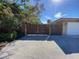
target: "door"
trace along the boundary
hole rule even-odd
[[[79,35],[79,22],[70,22],[68,23],[67,24],[67,35]]]

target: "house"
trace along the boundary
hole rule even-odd
[[[53,35],[79,35],[79,18],[61,18],[57,20],[52,23],[54,25],[50,28],[53,28],[51,30]]]

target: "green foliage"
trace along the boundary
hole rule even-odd
[[[11,4],[7,3],[3,3],[4,1],[2,0],[0,4],[0,19],[4,21],[4,20],[9,18],[11,17],[15,17],[20,20],[17,21],[21,22],[19,21],[24,21],[28,23],[32,23],[33,24],[34,22],[34,25],[36,21],[36,24],[41,24],[37,22],[40,22],[39,18],[36,12],[39,11],[35,9],[39,9],[37,7],[30,5],[26,4],[22,5],[17,4],[17,3],[19,0],[16,0],[16,3]],[[21,1],[25,3],[31,1],[29,0],[21,0]],[[25,8],[23,9],[22,11],[20,7],[21,6]],[[30,16],[34,16],[34,18],[32,17]],[[4,16],[5,16],[5,17],[4,18]],[[30,20],[30,18],[31,18],[31,19]],[[6,20],[6,21],[7,21],[8,20]],[[7,0],[6,1],[7,2]]]
[[[38,11],[39,7],[28,4],[30,0],[21,0],[21,2],[21,4],[17,4],[18,1],[20,1],[20,0],[13,0],[13,3],[8,0],[3,1],[5,0],[0,0],[0,24],[2,28],[10,30],[9,32],[5,33],[4,32],[0,33],[0,41],[11,41],[15,39],[17,35],[17,32],[16,31],[19,27],[22,22],[25,22],[33,24],[40,24],[41,22],[38,15],[36,14],[40,11],[39,10]],[[21,6],[23,7],[25,8],[21,8]]]
[[[5,19],[7,20],[2,20],[1,22],[1,26],[5,28],[9,29],[9,28],[13,30],[16,29],[17,29],[17,28],[19,24],[15,18],[16,17],[12,18],[14,17],[10,18]]]
[[[12,41],[16,38],[17,34],[16,30],[18,29],[19,22],[18,24],[15,18],[16,17],[12,18],[14,17],[10,18],[6,18],[6,21],[5,19],[1,21],[1,24],[0,24],[4,29],[8,29],[10,31],[6,33],[0,33],[0,42],[8,41],[8,42]]]
[[[3,3],[0,3],[0,11],[3,7]]]
[[[0,42],[7,42],[5,41],[9,42],[13,41],[16,37],[17,36],[17,32],[12,32],[10,33],[1,33],[0,36]]]
[[[4,0],[0,0],[1,4],[3,1]]]

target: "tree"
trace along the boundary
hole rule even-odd
[[[36,4],[35,5],[29,5],[28,7],[27,4],[24,4],[24,8],[23,11],[25,15],[25,19],[24,20],[25,22],[27,22],[27,23],[32,23],[33,24],[34,23],[34,24],[41,24],[40,17],[42,11],[44,10],[44,5],[43,4],[39,3],[40,1],[36,1]],[[36,23],[34,23],[35,21]],[[32,22],[33,22],[33,23]]]
[[[38,0],[38,2],[36,2],[36,5],[32,5],[28,2],[31,0],[21,0],[21,1],[18,5],[18,1],[20,0],[0,0],[0,24],[1,26],[0,27],[4,28],[6,31],[6,29],[10,30],[6,32],[10,34],[11,34],[13,31],[15,35],[15,32],[22,23],[23,22],[34,24],[41,24],[40,18],[39,18],[41,13],[43,9],[43,4],[40,4]],[[5,40],[7,36],[6,33],[2,32],[1,31],[2,34],[0,35],[0,39],[2,35],[2,38],[5,38]]]

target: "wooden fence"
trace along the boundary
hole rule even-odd
[[[49,25],[47,24],[22,24],[21,29],[22,32],[26,34],[49,34]]]

